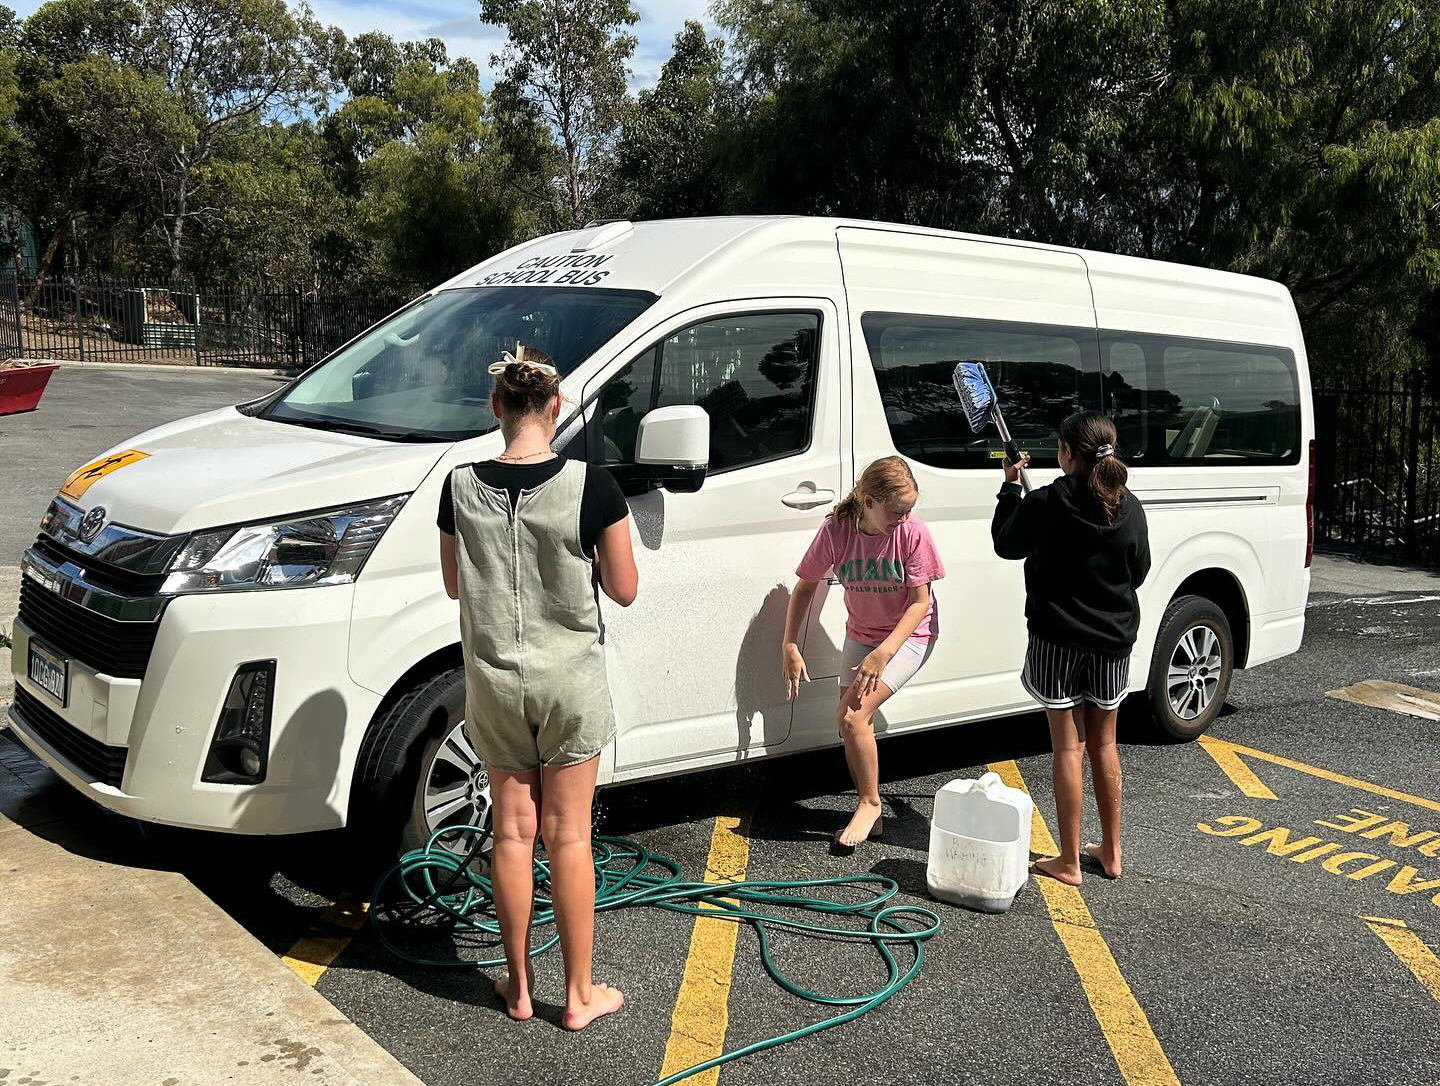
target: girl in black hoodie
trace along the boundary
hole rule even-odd
[[[1126,490],[1127,469],[1116,454],[1117,435],[1113,422],[1101,412],[1087,411],[1070,415],[1060,426],[1059,463],[1065,474],[1053,483],[1024,496],[1018,482],[1020,465],[1004,462],[1005,478],[992,524],[993,545],[999,557],[1025,561],[1026,613],[1030,638],[1021,682],[1045,709],[1052,739],[1054,785],[1061,842],[1061,856],[1035,862],[1036,870],[1073,886],[1081,883],[1080,817],[1082,801],[1083,753],[1088,751],[1102,828],[1102,842],[1085,846],[1084,853],[1110,879],[1121,876],[1121,773],[1115,739],[1117,710],[1128,689],[1129,657],[1137,636],[1139,611],[1136,593],[1151,567],[1147,524],[1142,505]]]

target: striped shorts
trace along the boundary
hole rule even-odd
[[[1112,656],[1056,645],[1031,634],[1021,677],[1022,684],[1028,693],[1044,707],[1054,709],[1073,708],[1085,700],[1106,710],[1116,708],[1126,696],[1129,683],[1129,656]]]

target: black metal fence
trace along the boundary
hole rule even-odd
[[[190,284],[168,284],[81,276],[33,282],[0,280],[0,359],[18,357],[88,361],[117,361],[301,369],[315,362],[396,308],[404,299],[399,296],[313,296],[298,290],[280,291],[258,287],[209,291]]]
[[[1440,563],[1440,448],[1435,439],[1440,403],[1420,375],[1393,375],[1363,383],[1318,385],[1313,393],[1316,413],[1317,538],[1370,554]]]

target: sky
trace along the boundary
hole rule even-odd
[[[451,55],[472,58],[484,74],[489,68],[489,57],[504,45],[504,34],[479,22],[479,0],[309,0],[320,21],[339,27],[351,36],[377,29],[401,40],[444,39]],[[708,15],[710,0],[631,0],[641,20],[630,29],[639,41],[630,66],[632,91],[653,85],[670,53],[674,37],[687,19],[699,20],[713,31]],[[3,0],[23,19],[40,6],[41,0]],[[487,86],[494,78],[483,79]]]

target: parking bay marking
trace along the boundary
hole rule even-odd
[[[1131,1086],[1179,1086],[1178,1079],[1147,1018],[1128,985],[1078,888],[1039,876],[1035,880],[1044,898],[1052,923],[1075,968],[1087,998],[1124,1079]],[[1031,850],[1048,854],[1059,852],[1039,809],[1032,811]],[[992,764],[988,767],[1012,787],[1028,791],[1017,764],[1012,760]]]
[[[1242,794],[1251,798],[1276,799],[1275,793],[1262,782],[1244,762],[1246,758],[1264,761],[1335,783],[1434,811],[1440,813],[1440,801],[1400,791],[1256,749],[1202,734],[1197,741],[1212,758]]]
[[[1266,853],[1302,864],[1323,857],[1320,869],[1356,882],[1384,872],[1389,874],[1384,889],[1399,896],[1440,890],[1440,872],[1427,872],[1425,878],[1418,867],[1370,852],[1345,850],[1345,846],[1312,835],[1292,840],[1290,827],[1265,828],[1262,821],[1245,815],[1231,815],[1196,824],[1197,829],[1212,836],[1238,838],[1241,845],[1265,844]],[[1251,798],[1274,799],[1278,798],[1245,763],[1244,757],[1261,760],[1339,784],[1439,813],[1440,802],[1400,791],[1209,736],[1201,736],[1200,744],[1242,793]],[[1357,835],[1361,839],[1384,842],[1395,849],[1410,849],[1427,858],[1440,859],[1440,829],[1412,829],[1409,823],[1353,806],[1347,814],[1313,821],[1315,825]],[[1367,916],[1365,922],[1436,1000],[1440,1002],[1440,958],[1401,920]],[[1430,901],[1440,909],[1440,891]]]
[[[696,917],[680,990],[677,997],[660,1077],[664,1077],[723,1054],[728,1020],[728,1005],[739,925],[732,921]],[[717,883],[744,880],[748,869],[750,815],[716,816],[704,880]],[[716,1066],[691,1077],[694,1086],[716,1086],[720,1069]],[[718,908],[704,902],[701,908]]]
[[[1440,1001],[1440,960],[1430,948],[1401,920],[1366,916],[1366,921],[1371,929],[1390,949],[1439,1003]]]
[[[281,960],[311,986],[315,986],[322,975],[350,943],[353,935],[335,935],[307,934],[299,939]],[[343,896],[326,909],[318,919],[316,927],[336,927],[355,932],[364,924],[370,904]]]

